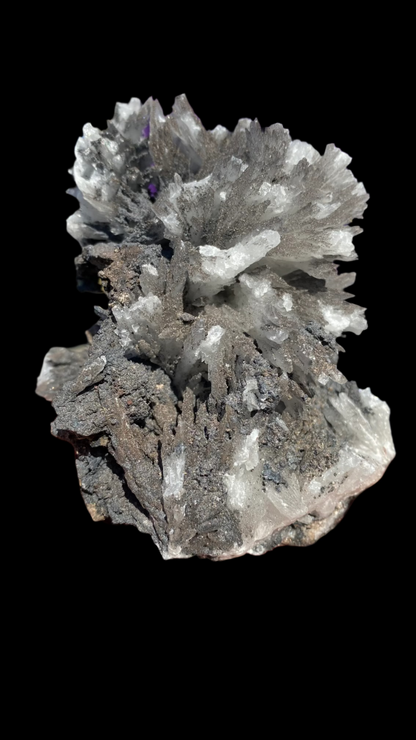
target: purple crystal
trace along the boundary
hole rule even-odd
[[[142,132],[142,136],[146,138],[148,138],[150,134],[150,123],[149,123],[143,128]]]
[[[158,190],[156,186],[152,183],[151,182],[148,186],[148,190],[151,197],[156,197]]]

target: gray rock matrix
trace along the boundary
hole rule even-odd
[[[176,98],[171,115],[165,116],[158,101],[119,103],[105,132],[87,124],[76,146],[73,193],[80,207],[68,220],[68,232],[81,243],[82,252],[76,260],[79,289],[106,293],[109,309],[96,308],[98,322],[87,332],[88,344],[68,349],[55,347],[46,354],[36,392],[52,402],[57,415],[52,425],[52,434],[73,444],[82,495],[93,519],[131,524],[151,536],[164,558],[204,557],[217,560],[262,553],[280,545],[309,545],[335,526],[357,494],[377,482],[395,454],[390,430],[388,406],[367,389],[361,390],[338,371],[338,337],[349,330],[359,335],[366,327],[363,308],[346,301],[355,273],[339,274],[333,260],[356,260],[352,237],[362,230],[350,222],[362,216],[369,195],[348,169],[351,157],[329,144],[322,156],[309,144],[292,138],[280,123],[262,129],[257,120],[241,119],[232,133],[220,125],[207,132],[183,95]]]

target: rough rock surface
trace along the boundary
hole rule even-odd
[[[68,231],[79,241],[83,253],[76,259],[79,288],[107,294],[108,309],[97,308],[98,322],[88,334],[89,343],[72,349],[54,348],[45,357],[36,392],[52,401],[57,414],[52,433],[74,445],[82,495],[93,518],[133,524],[152,537],[164,558],[206,557],[218,560],[264,552],[282,544],[304,545],[312,543],[336,525],[356,495],[379,479],[394,455],[387,404],[347,379],[337,370],[338,337],[348,330],[360,334],[366,327],[363,308],[346,301],[354,273],[338,275],[335,261],[356,259],[352,238],[362,229],[349,223],[362,216],[369,195],[348,169],[351,158],[331,144],[322,156],[310,145],[292,138],[279,123],[263,130],[257,121],[241,119],[232,133],[221,126],[207,132],[183,95],[176,98],[171,115],[165,117],[157,101],[119,103],[105,132],[86,125],[76,147],[73,193],[80,207],[68,220]]]

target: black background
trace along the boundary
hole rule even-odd
[[[395,599],[398,562],[402,541],[397,529],[396,502],[409,494],[401,473],[400,439],[404,434],[398,412],[402,391],[394,372],[395,334],[401,297],[392,273],[401,268],[386,257],[388,250],[400,248],[392,208],[392,184],[400,163],[393,153],[388,121],[397,118],[403,89],[396,84],[391,52],[368,32],[344,38],[317,37],[307,48],[289,25],[285,47],[269,36],[264,43],[248,22],[243,32],[228,30],[226,39],[219,25],[206,40],[190,39],[179,26],[171,37],[167,27],[161,47],[156,44],[157,21],[154,17],[147,32],[120,35],[120,47],[115,54],[89,29],[67,28],[71,43],[59,34],[38,47],[31,74],[33,101],[27,118],[36,151],[31,164],[32,219],[36,226],[36,246],[25,259],[32,300],[27,302],[27,320],[31,322],[29,359],[26,365],[32,465],[21,463],[29,512],[30,546],[25,559],[32,570],[35,592],[47,594],[51,604],[60,603],[81,616],[86,604],[105,603],[115,608],[126,598],[136,604],[130,615],[132,634],[143,627],[149,609],[157,602],[169,619],[185,604],[189,621],[210,613],[220,624],[243,614],[276,616],[293,612],[306,623],[310,612],[324,602],[330,609],[328,621],[343,633],[364,616],[365,606]],[[232,130],[240,117],[258,118],[263,127],[280,121],[293,136],[309,142],[322,154],[327,143],[333,142],[352,157],[351,169],[371,195],[362,223],[365,232],[354,239],[360,260],[342,267],[358,272],[353,292],[357,303],[367,307],[368,328],[361,336],[349,335],[342,342],[347,351],[340,359],[340,369],[362,388],[368,387],[391,406],[393,435],[399,453],[380,482],[359,496],[341,523],[333,531],[309,548],[279,548],[260,557],[246,556],[231,561],[213,562],[197,559],[164,561],[150,539],[132,528],[92,522],[79,493],[72,447],[50,435],[49,426],[55,414],[47,402],[33,394],[44,354],[53,346],[73,346],[85,341],[84,331],[96,321],[92,306],[105,300],[76,292],[74,260],[80,248],[65,231],[65,220],[76,208],[76,201],[64,193],[73,183],[67,171],[73,164],[75,143],[86,121],[104,129],[117,101],[127,102],[132,97],[157,97],[168,114],[175,96],[184,92],[207,129],[220,123]],[[104,619],[102,611],[94,612],[91,624]]]

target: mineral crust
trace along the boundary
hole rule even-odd
[[[221,126],[207,132],[183,95],[176,98],[172,113],[166,117],[154,99],[118,104],[105,132],[87,124],[77,144],[73,175],[79,208],[68,220],[68,232],[79,241],[82,251],[76,260],[79,288],[108,295],[108,309],[97,308],[97,324],[87,333],[88,343],[71,349],[53,348],[47,354],[39,377],[37,392],[52,402],[57,414],[51,432],[74,445],[81,491],[92,519],[131,524],[151,536],[164,558],[206,557],[217,560],[262,553],[282,544],[309,545],[336,525],[356,495],[379,480],[395,453],[390,431],[388,406],[367,389],[361,390],[338,371],[338,337],[348,331],[360,334],[366,327],[364,309],[347,301],[355,273],[339,274],[335,261],[355,260],[353,237],[362,230],[350,222],[362,216],[369,195],[348,169],[351,158],[331,144],[321,156],[310,144],[292,139],[280,123],[263,129],[257,120],[241,119],[232,133]]]

